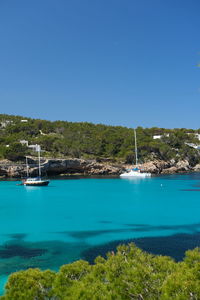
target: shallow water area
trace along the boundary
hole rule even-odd
[[[139,247],[156,254],[172,255],[177,260],[182,259],[185,250],[200,246],[200,218],[199,214],[200,206],[200,173],[179,175],[172,175],[140,179],[100,178],[102,179],[89,178],[61,180],[51,180],[49,187],[33,187],[17,186],[17,181],[0,181],[0,264],[1,292],[3,292],[3,286],[8,275],[14,271],[33,267],[48,268],[56,270],[63,264],[82,258],[91,261],[99,254],[104,255],[108,250],[112,250],[121,242],[134,241]]]

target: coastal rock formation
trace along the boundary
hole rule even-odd
[[[200,164],[198,164],[192,169],[196,172],[200,172]]]
[[[175,173],[186,172],[192,170],[194,170],[190,165],[188,161],[186,160],[182,160],[180,161],[176,162],[178,163],[172,162],[170,167],[166,168],[165,167],[162,171],[162,174],[171,174]]]
[[[149,172],[153,174],[158,174],[162,173],[163,170],[170,167],[171,166],[170,162],[166,162],[162,160],[156,160],[155,158],[155,160],[147,162],[143,164],[139,164],[138,167],[142,170],[146,172]],[[135,165],[133,166],[129,165],[125,167],[129,169],[133,167],[134,168],[137,166]]]
[[[74,159],[50,159],[45,162],[42,166],[42,170],[47,173],[50,174],[60,174],[64,173],[71,174],[77,173],[91,175],[116,175],[120,173],[121,168],[110,165],[106,163],[98,163],[94,160]]]
[[[170,166],[170,164],[171,163],[160,160],[156,160],[149,162],[145,163],[142,165],[141,166],[142,170],[143,168],[145,172],[149,172],[154,174],[158,174],[162,173],[162,171]]]
[[[0,162],[0,176],[3,177],[20,177],[25,171],[24,166],[20,164],[13,164],[11,161],[7,160],[3,160],[1,161]]]
[[[74,174],[91,175],[117,175],[121,173],[122,169],[121,167],[114,166],[110,164],[106,163],[99,163],[94,160],[90,160],[78,159],[48,159],[44,160],[41,164],[41,171],[43,175],[70,175]],[[8,160],[0,161],[0,176],[11,177],[19,178],[20,177],[26,176],[27,169],[25,163],[14,163]],[[38,169],[37,162],[30,158],[31,162],[29,165],[29,174],[32,176],[38,176]]]
[[[191,168],[188,161],[186,160],[182,160],[178,162],[177,162],[176,166],[179,172],[180,171],[189,171]]]
[[[112,162],[108,160],[102,161],[91,160],[87,160],[75,158],[70,158],[68,159],[42,159],[41,164],[41,171],[43,175],[71,175],[75,174],[84,175],[119,175],[127,169],[134,167],[132,165],[118,164]],[[178,161],[177,164],[173,161],[153,160],[140,165],[139,166],[143,171],[152,173],[153,174],[166,174],[182,172],[189,171],[200,171],[200,164],[199,164],[192,168],[187,160]],[[8,160],[0,161],[0,177],[11,177],[18,178],[26,176],[27,169],[26,168],[26,164],[22,163],[14,163]],[[29,160],[29,172],[31,176],[38,176],[38,166],[37,161],[30,157]]]
[[[178,173],[178,168],[174,166],[173,166],[169,168],[167,168],[162,170],[162,174],[171,174]]]

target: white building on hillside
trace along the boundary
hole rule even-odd
[[[28,147],[28,141],[26,140],[20,140],[20,142],[23,146],[24,145]]]
[[[36,144],[34,145],[29,145],[28,148],[30,148],[32,150],[37,151],[38,147],[38,145]]]
[[[163,137],[169,137],[169,133],[165,133],[164,135],[155,135],[154,134],[153,139],[161,139]]]
[[[200,145],[197,145],[193,143],[184,143],[187,145],[195,149],[200,150]]]
[[[14,122],[11,120],[4,120],[6,121],[2,121],[0,124],[1,128],[5,128],[10,124]]]
[[[162,135],[155,135],[154,134],[153,139],[161,139]]]
[[[38,152],[39,151],[44,151],[42,150],[41,149],[40,145],[36,144],[29,145],[27,140],[20,140],[19,142],[23,145],[27,146],[29,148],[34,151]]]
[[[200,134],[196,133],[195,132],[195,136],[199,141],[200,139]]]
[[[189,135],[194,135],[196,139],[200,140],[200,134],[198,133],[186,133]]]

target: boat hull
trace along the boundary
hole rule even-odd
[[[31,182],[24,182],[23,184],[26,186],[46,186],[50,183],[49,182],[48,180],[43,180],[45,181]]]
[[[129,171],[131,172],[127,172],[120,175],[121,178],[142,178],[151,177],[151,173],[143,173],[135,171]]]

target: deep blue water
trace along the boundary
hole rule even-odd
[[[177,260],[182,259],[185,251],[200,245],[200,173],[194,174],[165,176],[143,179],[83,179],[51,180],[49,187],[31,187],[17,186],[17,181],[0,181],[0,276],[1,292],[9,274],[17,270],[33,267],[48,268],[56,270],[63,264],[82,258],[92,261],[99,254],[104,255],[108,250],[112,250],[121,242],[133,241],[144,250],[157,254],[171,255]]]

